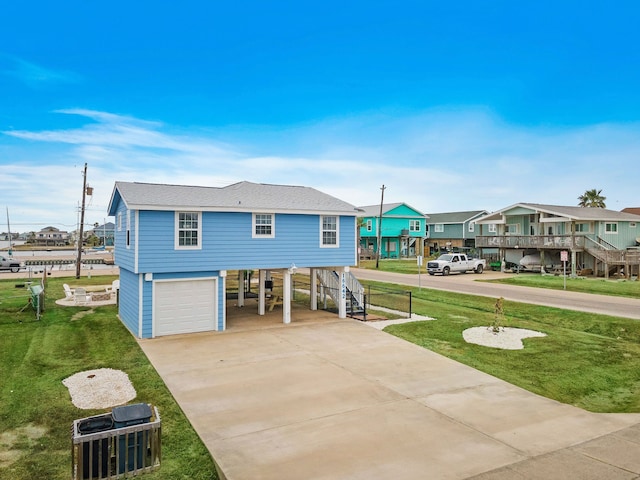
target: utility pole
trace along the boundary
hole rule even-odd
[[[376,263],[376,269],[378,269],[380,256],[382,236],[382,222],[383,206],[385,185],[383,184],[381,188],[381,195],[380,212],[378,222],[377,248]]]
[[[85,208],[85,202],[87,186],[86,187],[87,171],[87,163],[84,164],[83,181],[83,185],[82,202],[80,218],[79,233],[77,241],[78,243],[77,259],[76,264],[76,279],[80,279],[81,261],[82,253],[83,231]]]

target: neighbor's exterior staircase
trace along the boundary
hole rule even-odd
[[[347,315],[352,316],[364,313],[365,299],[364,288],[353,274],[345,272],[346,303]],[[341,288],[339,275],[335,270],[321,269],[317,269],[316,274],[321,284],[336,305],[339,305]]]
[[[640,265],[640,250],[621,250],[617,249],[612,245],[599,237],[594,240],[585,236],[585,240],[584,248],[586,252],[593,256],[596,262],[601,262],[604,266],[605,276],[608,276],[614,270],[621,266]]]

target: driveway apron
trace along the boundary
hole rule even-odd
[[[352,319],[343,320],[240,331],[172,336],[140,341],[141,346],[213,456],[222,479],[232,480],[285,479],[461,479],[480,475],[484,478],[539,478],[526,472],[547,472],[542,478],[553,478],[554,465],[565,469],[563,478],[573,478],[566,473],[595,461],[600,478],[633,478],[640,473],[640,431],[632,425],[640,424],[640,414],[594,414],[538,396]],[[617,463],[594,459],[593,442],[603,436],[622,431],[626,434],[614,438],[637,449]]]

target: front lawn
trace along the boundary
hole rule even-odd
[[[0,281],[0,433],[0,480],[71,479],[71,427],[73,420],[101,413],[109,410],[81,410],[72,405],[69,393],[62,380],[80,371],[99,368],[113,368],[126,372],[137,392],[137,397],[129,403],[147,402],[157,406],[162,419],[162,464],[158,471],[142,476],[149,479],[217,479],[213,460],[166,387],[131,335],[116,317],[116,306],[91,307],[62,307],[55,305],[55,299],[64,297],[62,283],[90,285],[109,284],[115,277],[94,277],[90,279],[49,278],[46,289],[46,310],[38,322],[28,302],[27,291],[21,282],[10,280]]]
[[[602,278],[592,278],[582,277],[572,278],[567,275],[566,282],[566,290],[569,291],[605,295],[622,296],[634,298],[640,298],[640,281],[636,281],[612,279],[606,280]],[[532,274],[527,273],[525,274],[518,274],[505,278],[493,280],[477,280],[489,282],[540,288],[555,289],[560,290],[564,289],[565,284],[563,276]]]
[[[418,274],[417,258],[411,259],[381,259],[378,264],[378,270],[386,272],[409,274]],[[361,260],[358,268],[376,270],[376,260]],[[429,259],[424,257],[420,273],[426,274],[426,263]]]
[[[640,321],[504,301],[505,326],[524,328],[546,333],[547,337],[526,339],[524,350],[503,350],[465,343],[461,332],[470,327],[491,325],[494,317],[496,299],[424,289],[413,289],[413,312],[432,317],[437,320],[388,326],[385,331],[538,394],[594,412],[640,412]]]

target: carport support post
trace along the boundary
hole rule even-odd
[[[258,315],[265,315],[265,302],[266,290],[265,286],[266,278],[266,270],[261,269],[259,272],[259,288],[258,311]]]
[[[287,268],[283,272],[283,323],[287,324],[291,323],[291,284],[292,286],[291,278],[291,274]]]
[[[244,307],[244,275],[245,271],[243,270],[239,270],[238,273],[238,293],[237,306],[240,307]]]
[[[311,268],[310,271],[310,309],[313,311],[317,310],[317,303],[318,291],[317,287],[318,281],[315,268]]]
[[[339,278],[340,286],[338,312],[338,316],[342,319],[346,318],[346,273],[348,267],[344,267],[339,270]]]

